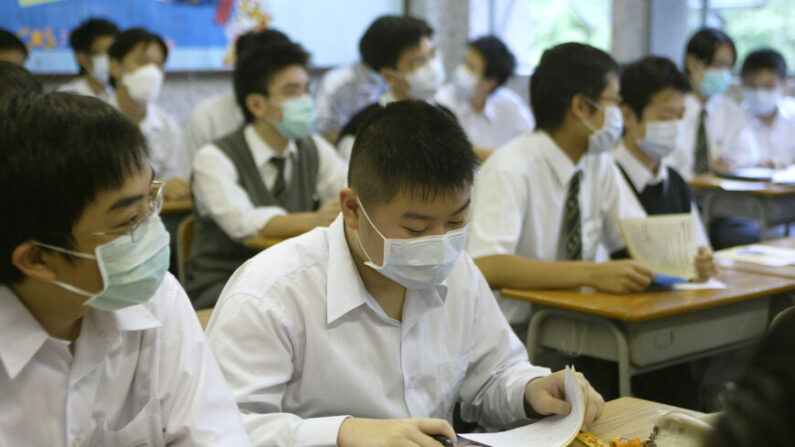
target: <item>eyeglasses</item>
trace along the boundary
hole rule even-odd
[[[156,214],[159,215],[162,208],[163,203],[164,183],[160,181],[152,181],[147,211],[140,216],[127,222],[123,225],[121,230],[104,232],[81,232],[73,233],[74,235],[91,236],[122,236],[129,235],[133,242],[139,240],[142,233],[141,229],[151,216]]]

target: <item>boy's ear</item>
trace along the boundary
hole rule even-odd
[[[89,54],[81,51],[76,53],[76,58],[79,65],[86,71],[90,71],[92,67],[92,63],[91,58]]]
[[[22,272],[26,276],[43,281],[47,281],[55,279],[56,273],[50,261],[55,254],[51,254],[47,252],[41,247],[31,242],[24,242],[14,249],[11,256],[12,264]]]
[[[571,100],[570,107],[571,112],[576,118],[581,119],[589,117],[592,113],[592,105],[588,101],[586,97],[582,94],[578,93],[573,96]]]
[[[357,194],[355,190],[351,188],[345,188],[340,191],[339,197],[341,210],[346,226],[354,230],[358,230],[359,222],[359,214],[360,208],[356,198],[357,198]]]
[[[111,76],[118,81],[121,79],[122,72],[122,68],[120,62],[117,60],[112,58],[111,57],[109,66],[110,74]]]
[[[635,114],[634,110],[629,106],[625,104],[621,104],[620,107],[622,114],[623,121],[625,125],[634,126],[638,124],[638,119]]]
[[[256,118],[261,118],[266,115],[267,109],[267,102],[262,94],[256,93],[250,93],[246,95],[244,102],[246,107],[251,114]]]

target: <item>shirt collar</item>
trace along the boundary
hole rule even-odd
[[[392,91],[390,90],[382,94],[378,100],[379,105],[383,107],[385,107],[389,104],[393,102],[396,102],[397,100]]]
[[[49,335],[17,297],[11,289],[5,286],[0,286],[0,337],[0,358],[10,378],[13,379],[29,362],[47,340]]]
[[[120,332],[135,331],[139,331],[161,327],[162,323],[154,316],[148,308],[143,305],[136,305],[108,313],[114,317],[116,327]]]
[[[542,155],[551,169],[558,181],[560,186],[567,186],[574,174],[582,163],[585,156],[581,157],[577,167],[566,154],[554,141],[547,133],[543,131],[536,132],[542,140],[540,146]]]
[[[253,124],[247,124],[244,130],[244,137],[254,159],[255,163],[258,167],[262,167],[274,157],[279,157],[283,156],[275,152],[257,133]],[[289,140],[285,155],[294,155],[297,151],[297,147],[294,140]]]
[[[628,177],[634,188],[638,193],[642,192],[649,186],[658,184],[662,182],[666,182],[668,177],[668,170],[664,163],[660,161],[660,167],[657,174],[650,170],[644,165],[632,154],[631,154],[622,141],[617,148],[611,154],[616,162],[618,163]]]

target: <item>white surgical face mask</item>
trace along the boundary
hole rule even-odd
[[[385,237],[373,223],[357,198],[360,208],[368,223],[384,241],[382,262],[380,266],[374,263],[364,247],[357,230],[357,238],[361,248],[368,260],[365,265],[377,271],[384,276],[400,284],[408,289],[421,289],[436,286],[445,280],[453,270],[465,245],[468,231],[468,225],[458,230],[450,231],[442,235],[403,239],[390,239]]]
[[[781,90],[777,88],[772,89],[756,88],[743,88],[743,100],[750,113],[758,117],[764,117],[773,113],[777,107],[782,95]]]
[[[427,100],[433,97],[436,91],[441,85],[445,77],[444,69],[440,58],[436,56],[423,65],[415,69],[404,77],[410,86],[409,96],[413,98]]]
[[[152,63],[141,67],[131,73],[124,74],[122,77],[122,84],[127,87],[129,95],[132,99],[140,104],[154,103],[159,96],[164,80],[164,73],[159,67]]]
[[[600,129],[596,129],[584,119],[580,119],[588,128],[594,132],[589,138],[588,148],[586,154],[593,155],[597,155],[608,151],[613,148],[620,139],[623,129],[623,121],[620,109],[616,106],[601,107],[595,104],[593,105],[604,112],[604,124]]]
[[[473,75],[462,63],[456,69],[453,75],[453,85],[458,96],[467,99],[472,97],[474,93],[474,90],[478,82],[478,78]]]
[[[650,122],[645,124],[646,132],[645,138],[637,140],[638,147],[648,156],[655,159],[661,159],[671,154],[679,144],[683,135],[684,125],[683,120],[671,120],[667,121],[660,121]]]
[[[104,84],[108,84],[109,80],[109,56],[104,53],[92,56],[92,63],[91,76],[96,80]]]

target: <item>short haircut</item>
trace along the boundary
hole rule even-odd
[[[785,60],[781,53],[772,49],[767,48],[754,51],[747,55],[743,63],[741,71],[741,76],[745,76],[761,70],[769,70],[775,72],[780,78],[785,79],[787,75],[788,68]]]
[[[385,15],[378,18],[370,25],[361,38],[359,44],[359,50],[362,61],[373,70],[377,72],[384,68],[395,68],[402,52],[418,45],[423,37],[433,37],[434,30],[424,20],[408,16]]]
[[[639,119],[642,119],[643,111],[649,104],[653,95],[667,89],[672,89],[684,93],[690,91],[690,86],[687,76],[679,70],[673,62],[665,57],[653,56],[647,56],[633,63],[624,66],[621,71],[620,84],[620,89],[624,104],[628,105]]]
[[[39,92],[43,91],[42,85],[36,77],[25,68],[9,62],[0,61],[0,97],[22,91]]]
[[[276,41],[264,46],[256,48],[246,52],[241,59],[238,59],[234,72],[234,88],[237,102],[245,117],[246,122],[252,122],[254,117],[245,105],[245,98],[252,93],[260,93],[269,97],[267,87],[276,73],[290,66],[299,65],[306,68],[309,60],[309,53],[305,51],[301,45],[290,41]]]
[[[0,196],[0,256],[0,284],[18,283],[24,276],[11,262],[11,254],[16,247],[27,241],[34,240],[67,248],[74,248],[73,228],[82,216],[87,205],[93,201],[100,192],[121,187],[127,176],[144,167],[148,156],[146,142],[138,127],[113,107],[96,98],[61,92],[44,94],[40,93],[22,92],[7,97],[0,101],[0,188],[3,192]]]
[[[131,28],[119,34],[114,42],[108,50],[109,57],[120,61],[138,45],[141,43],[149,44],[154,43],[160,46],[164,54],[164,62],[168,57],[168,48],[162,37],[143,28]]]
[[[501,86],[513,75],[517,65],[516,58],[504,42],[494,35],[488,35],[469,42],[469,47],[478,52],[485,59],[484,78],[492,78],[497,80],[497,85]]]
[[[4,29],[0,29],[0,50],[17,50],[23,53],[26,59],[28,55],[28,50],[24,43],[14,34]]]
[[[530,95],[533,112],[538,128],[545,130],[554,130],[563,124],[568,109],[574,96],[580,94],[596,102],[607,85],[609,73],[618,73],[618,65],[612,57],[603,51],[588,45],[577,43],[565,43],[545,50],[539,63],[530,79]]]
[[[457,192],[472,184],[475,170],[478,164],[477,158],[466,135],[454,117],[443,108],[420,101],[407,100],[392,103],[373,112],[362,125],[356,137],[351,155],[348,174],[348,184],[357,191],[362,202],[368,207],[373,208],[391,201],[401,191],[424,201],[433,200],[437,195]]]
[[[737,54],[735,43],[727,34],[720,30],[713,28],[702,28],[693,35],[688,42],[686,48],[685,55],[692,55],[707,65],[712,63],[716,52],[719,46],[725,44],[729,45],[733,54],[734,62],[736,62]],[[688,72],[685,63],[685,71]]]
[[[245,53],[259,47],[278,41],[290,41],[289,37],[284,33],[276,29],[268,28],[260,31],[250,31],[239,36],[235,43],[235,48],[236,60],[242,58]]]
[[[117,25],[109,20],[98,18],[90,18],[81,24],[71,32],[69,39],[70,45],[75,53],[85,53],[90,54],[92,45],[97,38],[104,36],[111,36],[115,38],[119,33],[119,29]],[[85,69],[79,65],[79,72],[81,75],[85,73]]]

